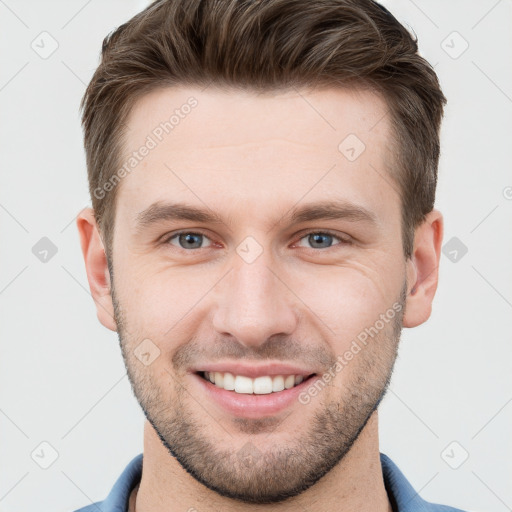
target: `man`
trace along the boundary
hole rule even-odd
[[[378,451],[378,407],[390,382],[402,326],[415,327],[428,320],[437,284],[444,219],[434,206],[439,147],[439,131],[445,100],[433,69],[418,55],[416,42],[387,10],[370,0],[215,0],[157,0],[105,39],[101,60],[82,101],[86,154],[93,209],[82,210],[77,222],[90,286],[101,324],[117,332],[133,391],[145,413],[144,452],[132,460],[105,501],[80,510],[181,511],[297,510],[390,512],[457,510],[423,501],[390,458]]]

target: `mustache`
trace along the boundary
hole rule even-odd
[[[201,362],[211,362],[225,359],[259,361],[266,361],[266,360],[303,362],[305,366],[310,365],[328,368],[336,362],[336,356],[329,347],[327,343],[319,346],[318,344],[312,345],[307,342],[300,342],[285,335],[275,335],[256,347],[248,347],[242,344],[232,337],[217,338],[211,343],[195,337],[189,340],[183,344],[177,349],[172,358],[172,365],[176,371],[185,370]]]

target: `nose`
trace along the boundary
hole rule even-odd
[[[298,319],[295,296],[288,286],[285,277],[280,274],[276,266],[264,253],[250,264],[235,254],[233,268],[216,288],[216,308],[213,318],[213,326],[219,334],[232,336],[240,343],[249,348],[256,348],[276,334],[289,335],[295,331]]]

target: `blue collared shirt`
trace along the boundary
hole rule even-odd
[[[422,499],[408,481],[400,470],[389,457],[381,452],[380,457],[383,473],[383,477],[386,490],[394,512],[464,512],[459,509],[443,505],[430,503]],[[127,512],[130,493],[141,480],[143,454],[138,454],[126,467],[116,482],[105,501],[93,503],[74,512]]]

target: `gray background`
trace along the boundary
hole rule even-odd
[[[100,326],[89,291],[75,223],[76,213],[89,203],[78,104],[95,68],[103,36],[147,5],[144,0],[0,1],[0,143],[1,147],[0,216],[1,229],[0,260],[1,355],[0,360],[0,511],[69,511],[104,498],[129,460],[142,451],[143,416],[131,391],[115,334]],[[448,101],[443,131],[437,206],[445,215],[445,247],[440,269],[440,282],[430,321],[417,328],[405,331],[391,387],[380,409],[381,451],[391,456],[423,498],[474,511],[499,512],[512,509],[512,390],[511,381],[512,237],[510,232],[512,209],[511,139],[512,131],[512,1],[387,0],[384,4],[418,35],[422,54],[435,66]],[[46,254],[46,263],[35,256],[46,236],[58,251]]]

